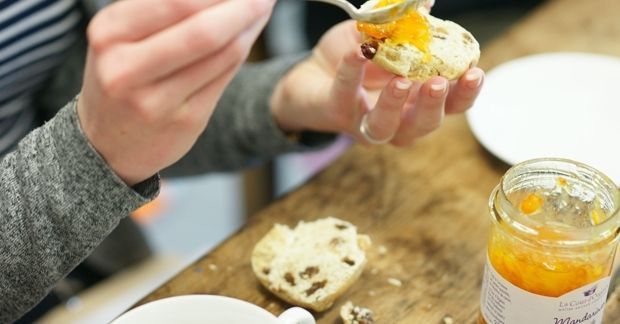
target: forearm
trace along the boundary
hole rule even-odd
[[[126,186],[110,169],[90,145],[80,129],[75,110],[75,102],[72,102],[44,126],[34,131],[22,141],[16,151],[4,157],[0,162],[0,322],[8,322],[16,319],[42,298],[55,283],[64,276],[89,254],[118,223],[120,219],[155,196],[158,190],[158,180],[154,178],[137,186],[133,189]]]
[[[207,127],[189,153],[177,163],[162,173],[169,176],[192,175],[212,171],[232,171],[268,159],[283,153],[315,149],[331,144],[336,135],[310,132],[305,132],[300,140],[292,140],[282,131],[273,118],[270,107],[273,93],[278,83],[291,68],[307,56],[300,55],[291,57],[274,59],[266,62],[245,65],[226,89]]]

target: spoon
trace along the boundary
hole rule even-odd
[[[417,9],[426,0],[403,0],[400,2],[392,4],[379,8],[374,8],[370,2],[363,5],[358,9],[346,0],[310,0],[313,1],[322,2],[332,4],[342,9],[353,19],[358,21],[371,23],[374,24],[381,24],[390,22],[396,20],[409,11],[409,9]]]

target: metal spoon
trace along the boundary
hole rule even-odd
[[[387,6],[379,8],[374,8],[371,3],[367,2],[358,9],[346,0],[310,0],[313,1],[322,2],[332,4],[342,9],[353,19],[358,21],[367,22],[374,24],[381,24],[390,22],[396,20],[409,11],[409,9],[417,9],[423,4],[425,0],[403,0],[399,3],[391,4]]]

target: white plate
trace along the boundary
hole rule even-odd
[[[550,53],[521,58],[501,65],[489,72],[483,89],[475,105],[467,114],[472,131],[482,145],[499,158],[511,165],[528,159],[544,157],[562,157],[582,162],[599,169],[620,185],[620,58],[582,53]]]

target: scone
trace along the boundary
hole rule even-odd
[[[424,9],[413,10],[398,20],[386,24],[376,25],[365,23],[357,23],[358,29],[363,34],[362,54],[366,57],[385,69],[395,74],[417,81],[425,81],[434,76],[442,76],[450,80],[459,78],[468,68],[476,65],[480,56],[480,50],[479,45],[472,34],[454,22],[439,19],[432,16]],[[373,0],[364,4],[363,7],[374,7],[384,5],[394,0]]]
[[[341,307],[340,314],[343,324],[375,324],[374,314],[370,309],[353,305],[353,304],[350,300]]]
[[[349,288],[360,276],[367,260],[365,251],[370,245],[370,238],[365,235],[359,235],[355,226],[348,222],[331,217],[309,222],[301,222],[293,229],[283,225],[277,224],[256,244],[251,257],[252,268],[261,283],[269,290],[282,299],[292,304],[318,311],[323,311],[331,307],[335,300]]]

